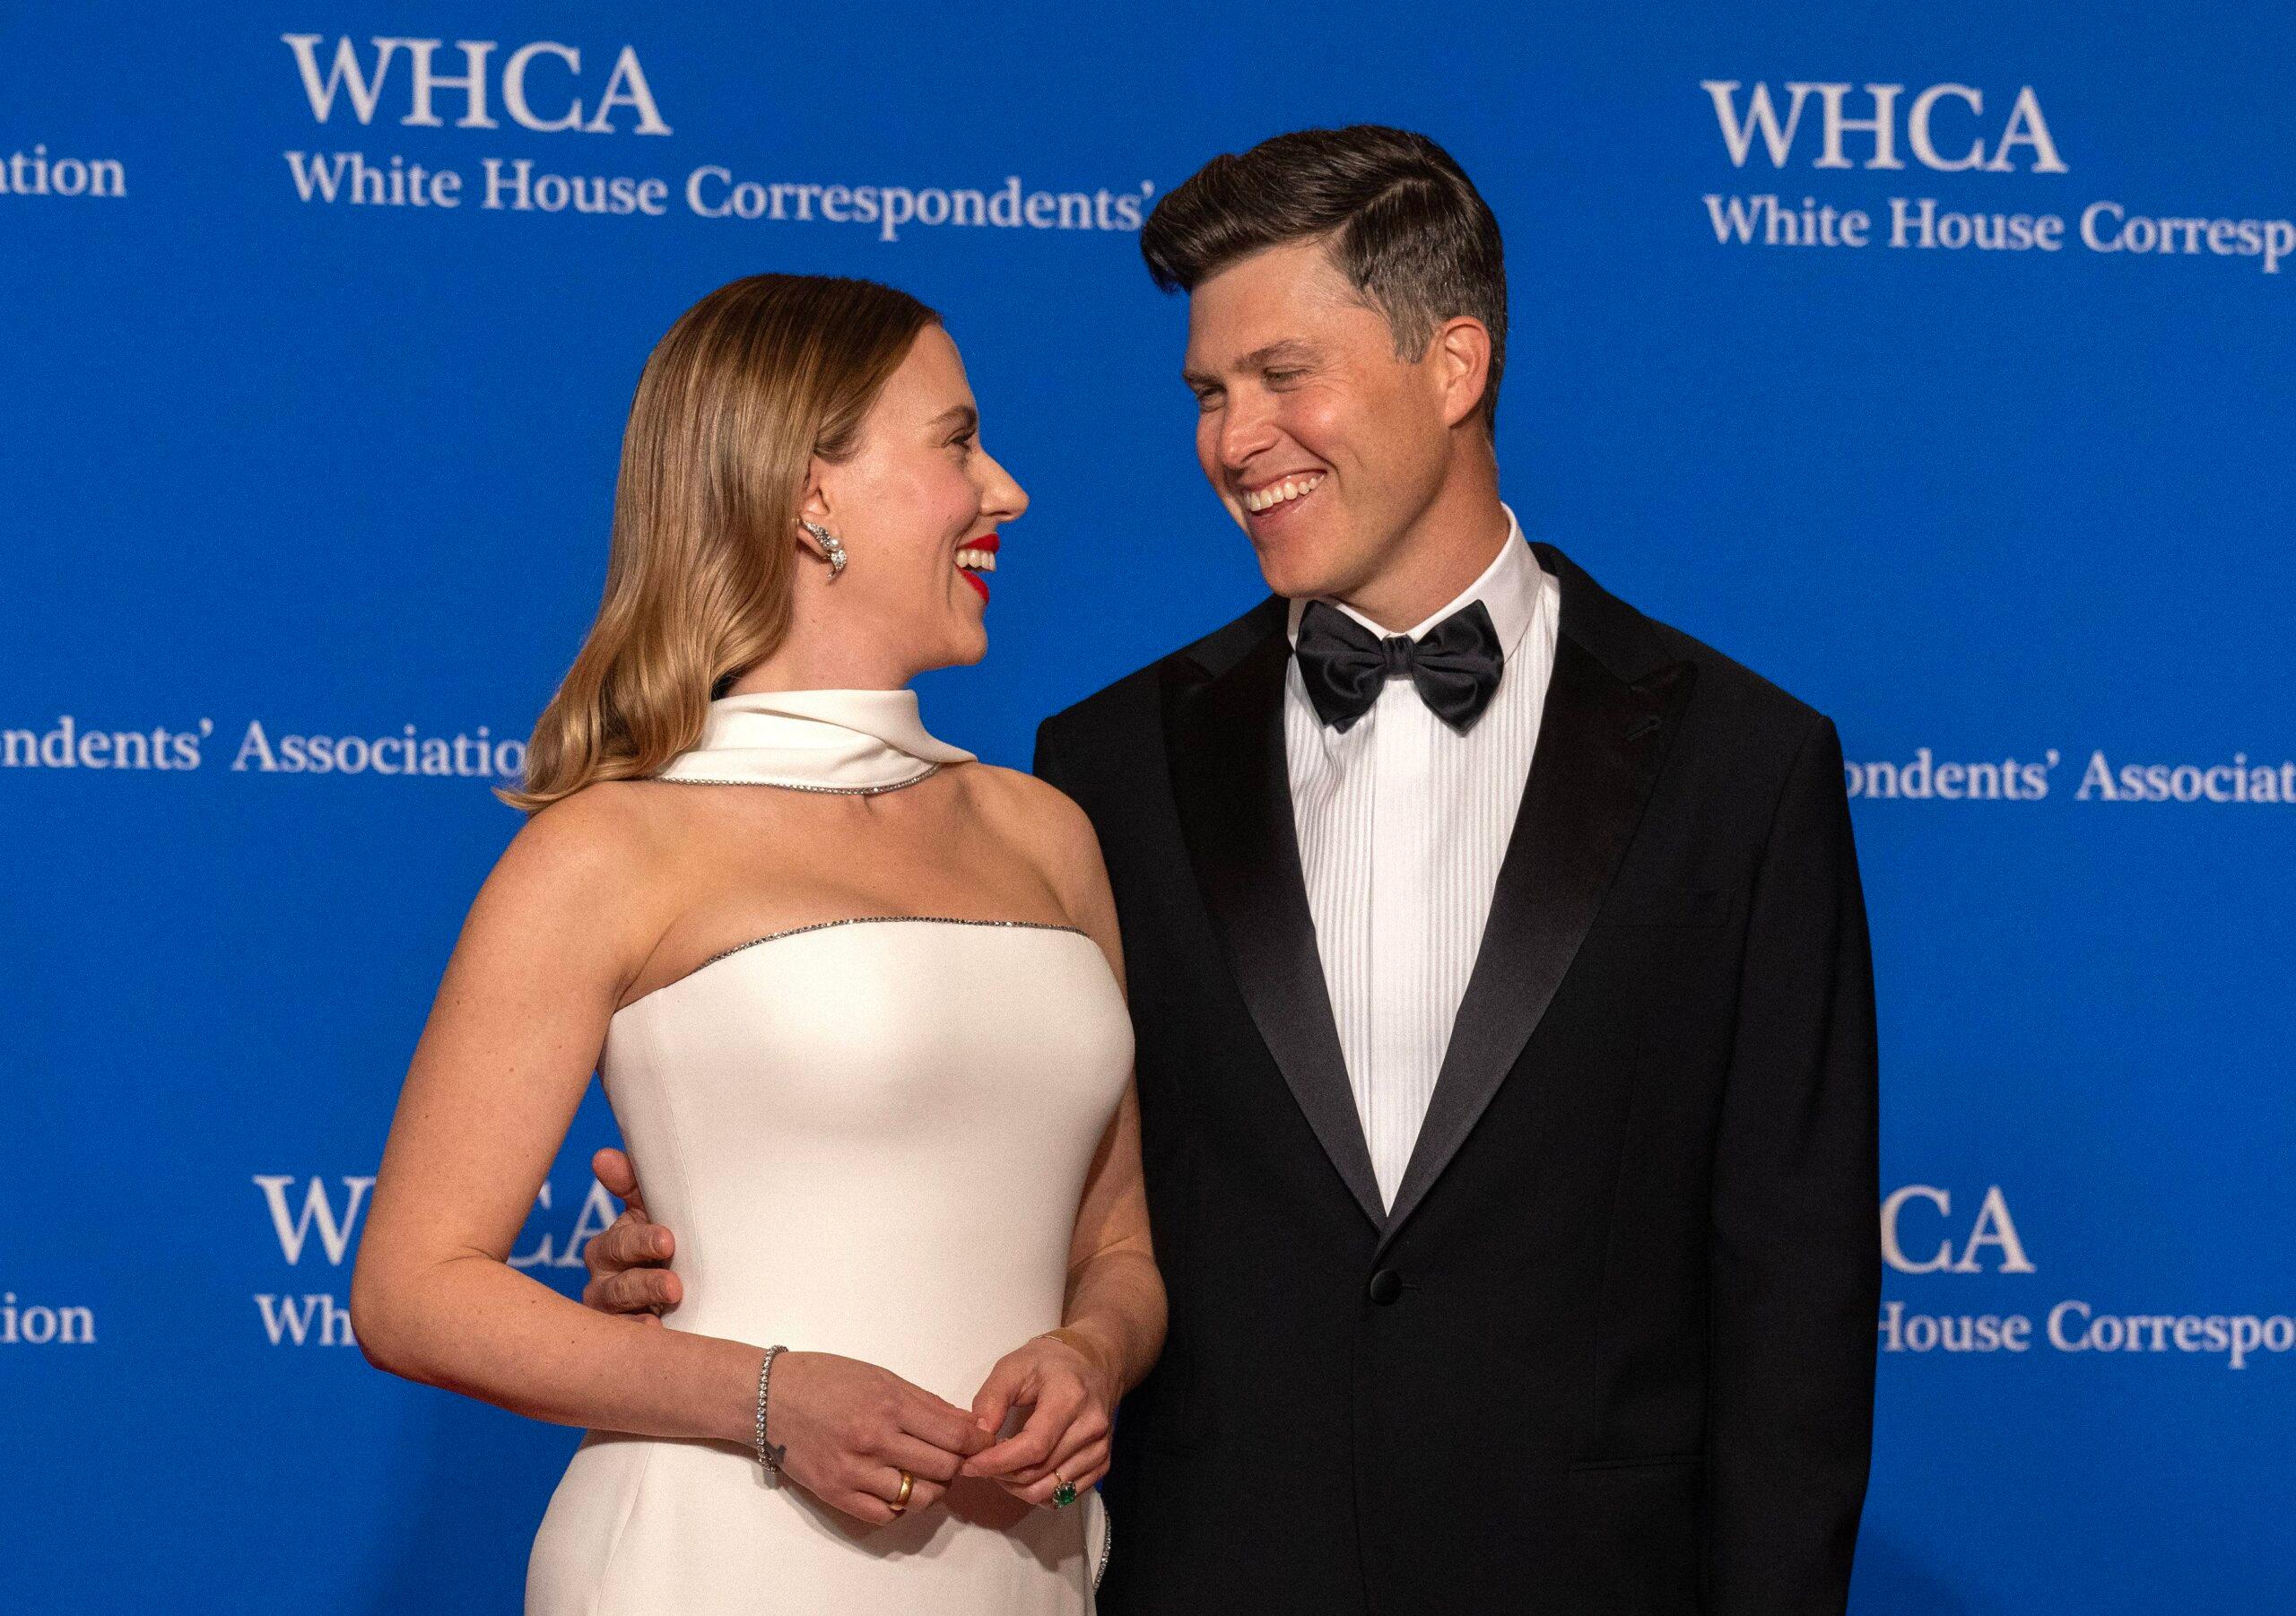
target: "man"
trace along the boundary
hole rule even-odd
[[[1528,543],[1500,499],[1492,432],[1507,327],[1500,231],[1464,172],[1423,136],[1364,126],[1289,135],[1213,161],[1158,206],[1142,237],[1152,275],[1191,298],[1186,379],[1201,403],[1196,447],[1208,479],[1250,539],[1275,599],[1046,722],[1036,766],[1094,820],[1119,905],[1135,1021],[1147,1184],[1170,1323],[1161,1362],[1124,1403],[1107,1490],[1118,1541],[1100,1602],[1107,1612],[1839,1612],[1867,1474],[1878,1274],[1874,1043],[1869,948],[1834,725],[1725,656],[1612,597],[1558,549]],[[654,1232],[635,1221],[596,1243],[601,1305],[659,1305],[630,1263]]]

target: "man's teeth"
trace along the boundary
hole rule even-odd
[[[1247,509],[1255,512],[1264,511],[1278,504],[1296,499],[1312,491],[1323,481],[1322,474],[1291,479],[1258,491],[1243,492],[1241,501]]]
[[[969,569],[992,572],[996,570],[996,552],[968,547],[956,552],[956,565],[961,569]]]

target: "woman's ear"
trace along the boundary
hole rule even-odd
[[[822,484],[822,476],[826,463],[816,456],[811,461],[798,511],[799,524],[798,543],[825,562],[829,559],[819,543],[805,532],[804,524],[811,524],[834,531],[831,510]]]
[[[831,513],[825,488],[826,476],[830,469],[829,464],[817,455],[810,458],[800,505],[800,514],[804,519],[829,526]]]

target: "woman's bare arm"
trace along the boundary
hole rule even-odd
[[[1128,1082],[1122,1100],[1095,1154],[1081,1200],[1073,1238],[1063,1328],[1099,1344],[1106,1357],[1119,1396],[1144,1377],[1161,1351],[1165,1327],[1165,1292],[1154,1262],[1142,1161],[1137,1088]],[[1072,920],[1100,947],[1121,989],[1126,978],[1117,909],[1095,834],[1084,812],[1055,788],[1024,776],[1033,794],[1051,798],[1057,807],[1037,820],[1053,832],[1057,887]]]
[[[1167,1299],[1153,1256],[1141,1167],[1137,1095],[1130,1084],[1097,1157],[1080,1212],[1073,1247],[1062,1328],[1099,1346],[1119,1397],[1144,1377],[1162,1349]]]
[[[394,1119],[359,1253],[352,1296],[353,1328],[369,1359],[382,1368],[548,1421],[665,1437],[748,1438],[761,1345],[642,1326],[586,1308],[507,1264],[506,1258],[589,1082],[613,1008],[660,929],[642,904],[644,822],[611,786],[584,793],[537,814],[515,838],[474,902],[414,1054]]]
[[[662,1438],[752,1441],[762,1346],[665,1328],[590,1309],[509,1267],[505,1259],[589,1082],[613,1012],[666,925],[648,908],[665,899],[645,856],[645,828],[617,789],[594,787],[538,813],[514,840],[474,902],[416,1051],[393,1123],[353,1276],[352,1328],[378,1366],[547,1421]],[[786,1451],[786,1473],[827,1503],[868,1524],[892,1519],[883,1479],[905,1467],[917,1476],[911,1507],[928,1507],[987,1439],[971,1415],[879,1367],[825,1353],[795,1351],[776,1360],[769,1437]]]
[[[1166,1295],[1153,1255],[1142,1162],[1137,1088],[1129,1082],[1091,1165],[1074,1224],[1060,1341],[1028,1343],[999,1362],[974,1404],[985,1429],[996,1430],[1013,1402],[1035,1403],[1023,1429],[967,1462],[966,1473],[992,1476],[1031,1502],[1047,1502],[1061,1481],[1081,1489],[1104,1474],[1115,1403],[1149,1372],[1161,1349],[1166,1325]],[[1125,976],[1116,910],[1095,836],[1083,812],[1050,786],[1027,779],[1031,822],[1041,828],[1057,887],[1072,920],[1103,950],[1120,986]],[[1045,1360],[1062,1351],[1071,1351],[1088,1372],[1081,1397]]]

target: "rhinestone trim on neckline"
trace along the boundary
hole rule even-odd
[[[1024,929],[1064,933],[1090,937],[1082,928],[1071,925],[1020,920],[951,917],[945,917],[887,915],[848,917],[804,925],[762,935],[734,945],[711,955],[683,974],[650,990],[612,1012],[616,1017],[683,983],[729,957],[769,943],[829,929],[865,925],[917,924]]]
[[[764,786],[782,789],[825,795],[874,795],[918,784],[940,772],[944,766],[932,762],[918,774],[904,779],[874,786],[839,786],[778,780],[718,778],[650,777],[657,783],[678,785],[715,785]]]
[[[758,937],[732,946],[713,955],[694,969],[699,969],[749,948],[784,938],[836,927],[877,924],[922,924],[1018,928],[1069,932],[1084,935],[1081,928],[1070,925],[1019,920],[894,915],[847,917],[805,925]]]

